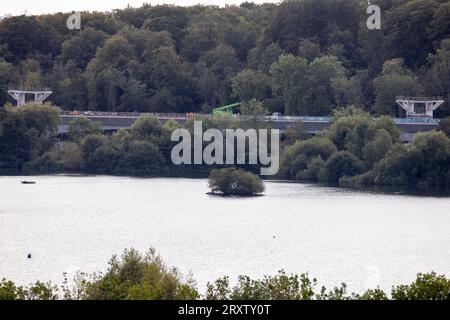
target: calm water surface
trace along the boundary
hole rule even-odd
[[[240,273],[259,278],[266,274],[274,274],[281,269],[291,272],[300,273],[308,271],[324,285],[331,286],[346,282],[352,292],[379,285],[386,290],[392,285],[412,281],[418,272],[434,271],[450,276],[450,198],[442,198],[379,194],[321,187],[316,185],[273,182],[266,182],[266,196],[253,198],[225,198],[209,196],[206,180],[177,179],[151,179],[99,176],[39,176],[35,177],[0,177],[0,275],[24,285],[36,280],[63,282],[63,272],[73,275],[78,269],[86,272],[103,271],[112,255],[130,247],[143,250],[154,246],[170,266],[177,266],[183,274],[192,273],[202,291],[206,283],[227,274],[234,282]],[[35,180],[37,185],[22,185],[20,180]],[[27,259],[27,253],[32,253],[32,259]]]

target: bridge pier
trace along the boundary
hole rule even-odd
[[[31,94],[34,95],[34,103],[37,103],[42,104],[44,100],[48,98],[52,93],[52,91],[33,91],[13,90],[9,90],[7,91],[10,96],[17,101],[17,106],[21,106],[25,104],[26,103],[26,99],[25,99],[27,94]]]
[[[406,111],[407,117],[426,117],[433,118],[433,113],[440,105],[444,103],[443,97],[406,97],[400,96],[396,98],[396,103]],[[424,105],[424,111],[417,110],[416,105]]]

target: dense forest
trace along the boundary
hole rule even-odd
[[[210,113],[213,107],[233,102],[257,99],[265,105],[269,112],[279,112],[289,115],[326,115],[339,106],[356,105],[375,115],[402,115],[394,102],[395,95],[411,95],[444,96],[447,103],[436,113],[441,117],[450,114],[450,2],[445,0],[386,0],[370,1],[381,8],[381,30],[367,29],[367,0],[289,0],[276,4],[257,5],[246,1],[239,6],[195,6],[189,7],[144,5],[139,8],[126,8],[107,13],[95,12],[81,12],[81,30],[69,30],[65,24],[70,12],[36,16],[18,16],[5,18],[0,23],[0,106],[12,101],[5,92],[9,88],[34,89],[48,87],[55,93],[48,100],[66,110],[88,110],[158,112],[195,112]]]

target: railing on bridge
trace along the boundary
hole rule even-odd
[[[115,112],[93,111],[60,111],[60,115],[64,116],[83,117],[114,117],[123,118],[127,117],[136,118],[146,115],[150,115],[159,118],[175,119],[179,118],[180,119],[191,118],[198,114],[192,113],[182,113],[184,114],[176,113],[151,113],[129,112]],[[202,115],[205,116],[213,116],[211,115]]]
[[[297,121],[316,122],[331,122],[332,118],[333,117],[325,116],[269,116],[264,118],[267,120],[284,121]]]
[[[394,118],[395,123],[398,124],[438,124],[440,123],[440,119],[435,118],[423,117],[416,117],[412,118],[410,117],[408,118]]]
[[[91,111],[61,111],[61,115],[65,116],[96,117],[113,117],[121,118],[119,117],[127,118],[125,117],[137,118],[144,115],[150,115],[162,119],[188,119],[197,116],[208,117],[212,118],[213,114],[205,114],[187,113],[183,114],[177,113],[149,113],[127,112],[113,112]],[[265,116],[264,119],[268,121],[278,121],[293,122],[297,121],[310,122],[331,122],[334,117],[326,116]],[[439,124],[440,119],[425,117],[410,117],[406,118],[394,118],[395,124]],[[237,114],[232,116],[238,118]],[[243,115],[241,118],[245,118]]]

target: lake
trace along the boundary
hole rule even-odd
[[[266,182],[266,196],[251,198],[226,198],[207,195],[207,179],[141,178],[106,176],[76,176],[58,175],[54,176],[0,176],[0,275],[21,284],[26,284],[39,280],[63,283],[63,271],[72,277],[78,269],[84,272],[104,271],[112,255],[121,253],[124,248],[145,249],[155,247],[169,266],[175,266],[184,274],[192,273],[200,290],[204,291],[206,283],[228,274],[234,284],[239,273],[255,277],[276,274],[278,270],[300,273],[309,271],[310,275],[318,278],[320,284],[331,286],[346,282],[351,292],[378,286],[390,290],[392,285],[411,282],[417,273],[433,271],[450,276],[450,197],[426,197],[397,194],[384,194],[285,182]],[[36,185],[23,185],[20,180],[36,180]],[[27,259],[27,253],[32,253],[32,259]]]

